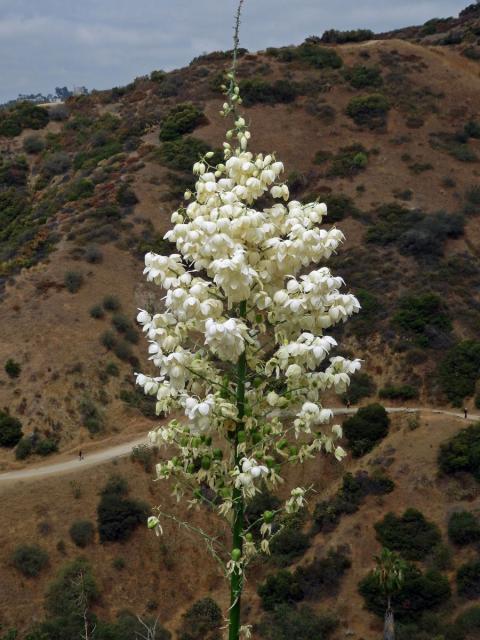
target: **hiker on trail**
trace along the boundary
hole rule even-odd
[[[464,418],[467,419],[467,417],[468,411],[466,407],[463,409],[464,413]]]
[[[348,409],[350,408],[350,404],[351,404],[349,399],[347,399],[346,402],[346,408]]]
[[[83,451],[79,450],[79,460],[80,462],[83,458],[82,452]]]

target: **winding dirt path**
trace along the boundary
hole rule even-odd
[[[0,474],[0,485],[19,480],[35,480],[54,475],[61,475],[71,473],[83,469],[103,464],[118,458],[128,456],[134,447],[143,444],[147,444],[146,436],[142,436],[124,443],[112,446],[89,454],[80,461],[77,456],[70,460],[7,472]],[[425,407],[385,407],[388,413],[416,413],[418,412],[445,415],[463,419],[465,414],[456,412]],[[347,415],[356,413],[357,408],[338,408],[333,410],[335,415]],[[467,416],[467,421],[480,421],[480,415],[472,414]]]

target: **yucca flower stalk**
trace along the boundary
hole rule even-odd
[[[193,505],[208,504],[227,520],[232,533],[230,550],[187,521],[181,524],[202,536],[230,583],[231,601],[228,616],[228,640],[251,637],[250,626],[241,624],[241,597],[248,563],[259,553],[268,553],[276,513],[264,512],[260,524],[261,539],[256,540],[245,523],[245,509],[262,485],[275,492],[289,464],[299,464],[324,452],[342,460],[346,454],[338,442],[342,435],[341,425],[332,424],[333,412],[321,404],[324,391],[346,392],[352,374],[361,366],[359,361],[331,355],[337,342],[325,332],[359,310],[358,300],[349,292],[341,292],[344,282],[323,265],[345,238],[339,229],[322,225],[328,208],[318,201],[305,204],[289,199],[288,187],[281,178],[285,167],[273,154],[254,154],[248,150],[250,134],[245,118],[238,112],[242,102],[235,75],[241,3],[236,18],[233,64],[224,87],[226,98],[221,114],[234,120],[223,145],[224,160],[212,166],[213,152],[207,153],[192,167],[196,180],[194,192],[185,194],[186,203],[172,214],[173,227],[164,238],[176,244],[178,253],[167,256],[148,253],[145,258],[145,277],[166,290],[164,312],[153,315],[142,309],[137,318],[149,340],[150,359],[158,370],[156,377],[137,373],[137,382],[148,395],[155,395],[157,414],[175,413],[176,417],[149,433],[151,444],[176,450],[174,456],[156,465],[156,478],[172,480],[174,496]],[[307,489],[297,486],[279,511],[292,514],[305,506]],[[160,534],[164,518],[177,519],[159,508],[148,524]],[[260,211],[254,208],[255,201],[268,195],[272,205]]]

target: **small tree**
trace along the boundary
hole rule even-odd
[[[330,354],[337,342],[323,332],[359,310],[359,303],[352,294],[339,292],[344,282],[323,265],[344,239],[339,229],[320,227],[328,209],[324,203],[289,201],[289,187],[279,179],[284,167],[273,155],[254,154],[247,150],[250,136],[245,119],[237,112],[242,99],[235,77],[240,16],[243,0],[239,3],[236,19],[232,70],[228,73],[222,115],[233,116],[233,127],[226,133],[223,162],[212,165],[213,152],[206,152],[192,168],[197,178],[194,193],[185,192],[187,203],[172,214],[173,227],[164,238],[176,245],[178,253],[167,256],[149,253],[145,257],[147,280],[166,288],[166,311],[155,315],[142,310],[137,317],[150,341],[149,353],[159,373],[156,377],[137,373],[137,382],[147,394],[155,395],[157,414],[183,410],[187,421],[176,419],[150,433],[151,444],[175,448],[175,455],[157,465],[158,478],[174,479],[174,494],[194,505],[208,504],[228,521],[232,535],[229,551],[220,541],[187,521],[179,524],[200,534],[230,583],[229,640],[250,636],[250,628],[240,625],[240,608],[246,565],[260,552],[268,553],[276,512],[267,509],[256,523],[246,526],[245,510],[265,482],[268,491],[278,487],[285,464],[298,464],[325,451],[340,460],[346,455],[338,441],[343,433],[340,424],[329,425],[334,413],[322,404],[323,391],[345,392],[361,362]],[[297,486],[281,509],[291,514],[304,507],[306,490]],[[158,508],[158,515],[150,517],[148,525],[160,533],[163,518],[178,519]],[[270,196],[272,205],[261,211],[253,209],[256,199]],[[260,524],[260,540],[255,540],[251,530]]]
[[[20,421],[6,412],[0,410],[0,446],[5,447],[14,447],[19,442],[22,437],[22,425]]]
[[[394,615],[391,603],[392,597],[400,591],[403,582],[406,563],[398,554],[387,549],[383,548],[380,556],[375,556],[376,566],[374,570],[374,574],[386,598],[386,608],[384,624],[384,640],[394,640],[395,635],[394,626]]]

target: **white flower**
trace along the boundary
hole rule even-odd
[[[191,432],[197,434],[211,430],[213,421],[212,418],[215,406],[215,400],[213,396],[209,396],[202,401],[199,401],[192,397],[188,397],[184,400],[185,408],[185,415],[190,419],[190,428]]]
[[[245,349],[245,339],[247,328],[244,323],[238,322],[234,317],[222,322],[213,320],[212,318],[208,318],[205,323],[205,342],[215,354],[225,361],[236,362]]]

